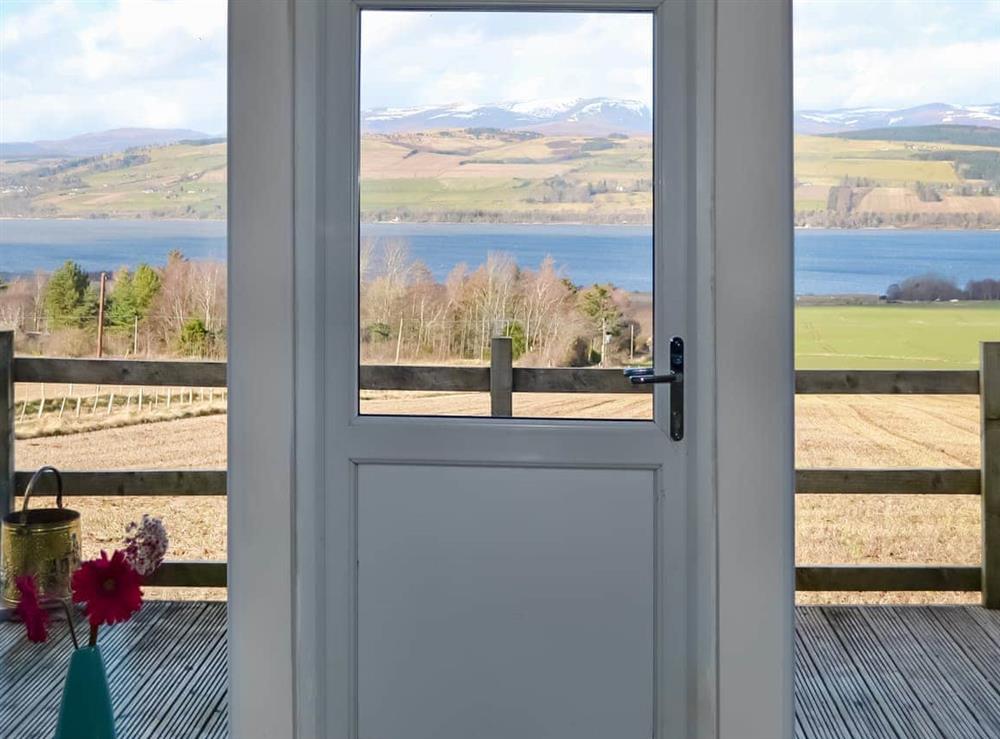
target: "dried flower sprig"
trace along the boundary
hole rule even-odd
[[[125,552],[126,559],[132,567],[139,575],[146,577],[152,574],[161,564],[165,556],[169,542],[166,530],[161,519],[144,514],[140,523],[132,522],[126,527]]]

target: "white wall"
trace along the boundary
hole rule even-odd
[[[779,739],[792,736],[793,534],[793,337],[791,0],[719,0],[717,7],[715,193],[718,460],[719,652],[720,737],[736,739]]]

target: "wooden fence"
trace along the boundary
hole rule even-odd
[[[982,503],[982,532],[983,558],[981,566],[812,566],[796,568],[796,589],[815,591],[981,591],[984,606],[1000,609],[1000,342],[982,343],[980,370],[963,371],[796,371],[796,394],[974,394],[980,396],[982,455],[981,469],[798,469],[795,477],[797,494],[913,494],[980,495]],[[0,455],[0,508],[7,510],[26,486],[29,472],[14,470],[14,382],[28,382],[225,387],[227,370],[223,362],[195,362],[14,358],[12,333],[0,332],[0,437],[7,445]],[[543,369],[511,367],[510,339],[494,339],[489,367],[361,366],[359,387],[369,390],[489,391],[493,417],[511,417],[513,392],[589,393],[651,393],[650,385],[631,385],[618,369]],[[153,471],[84,471],[63,473],[67,496],[226,495],[226,473],[222,470],[161,470]],[[160,569],[155,584],[166,586],[223,587],[226,581],[225,562],[169,562]],[[52,491],[50,479],[38,491]]]

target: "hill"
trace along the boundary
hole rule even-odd
[[[85,157],[120,152],[137,147],[160,146],[187,140],[191,141],[202,140],[210,138],[208,134],[188,129],[121,128],[106,131],[87,133],[60,140],[45,140],[29,142],[16,142],[0,143],[0,158],[71,157]]]
[[[361,207],[364,220],[411,221],[650,223],[652,202],[651,137],[647,134],[588,135],[475,127],[421,132],[365,133],[362,140]],[[837,136],[797,136],[795,143],[795,204],[797,225],[824,227],[1000,227],[1000,146],[988,145],[991,128],[937,127],[893,130],[882,135],[911,137],[871,140],[864,131]],[[0,217],[224,218],[226,210],[226,143],[218,139],[206,139],[81,158],[45,157],[0,159]]]
[[[557,135],[476,128],[433,132],[365,135],[362,142],[361,207],[366,220],[484,221],[651,222],[651,137],[619,134],[607,137]],[[226,143],[209,141],[133,149],[121,153],[80,159],[17,161],[0,161],[0,217],[193,218],[221,218],[225,217]]]
[[[911,126],[887,128],[880,128],[825,135],[829,137],[857,140],[872,140],[949,143],[953,144],[995,147],[1000,147],[1000,128],[981,126],[951,125],[932,125],[928,126]]]
[[[226,143],[207,141],[128,149],[123,152],[80,158],[43,158],[30,160],[0,160],[0,217],[150,218],[224,218],[226,195]]]
[[[458,130],[389,134],[370,134],[363,137],[361,157],[361,211],[366,220],[520,222],[650,223],[652,215],[652,149],[650,136],[616,134],[605,137],[573,135],[545,135],[535,132],[474,128]]]
[[[934,138],[949,135],[957,139],[969,133],[942,131],[942,127],[911,129],[917,140],[869,140],[863,132],[833,136],[795,136],[795,197],[796,225],[819,227],[914,227],[995,228],[1000,226],[1000,146],[949,143]],[[990,140],[977,132],[976,141]]]

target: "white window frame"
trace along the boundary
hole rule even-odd
[[[692,649],[694,682],[689,699],[698,718],[692,736],[756,738],[792,736],[793,529],[791,95],[791,0],[422,0],[380,0],[364,7],[608,9],[668,9],[684,18],[662,53],[684,49],[694,113],[688,143],[694,153],[691,223],[698,246],[689,270],[698,299],[689,367],[696,367],[703,391],[689,400],[689,413],[698,415],[690,484],[697,487],[692,559],[702,579],[695,596],[704,618]],[[342,43],[356,28],[325,29],[325,3],[314,0],[230,0],[229,19],[229,340],[229,667],[230,735],[236,737],[340,737],[325,716],[323,600],[316,587],[323,579],[325,537],[323,528],[324,366],[321,233],[316,208],[325,193],[316,158],[321,151],[324,45]]]

